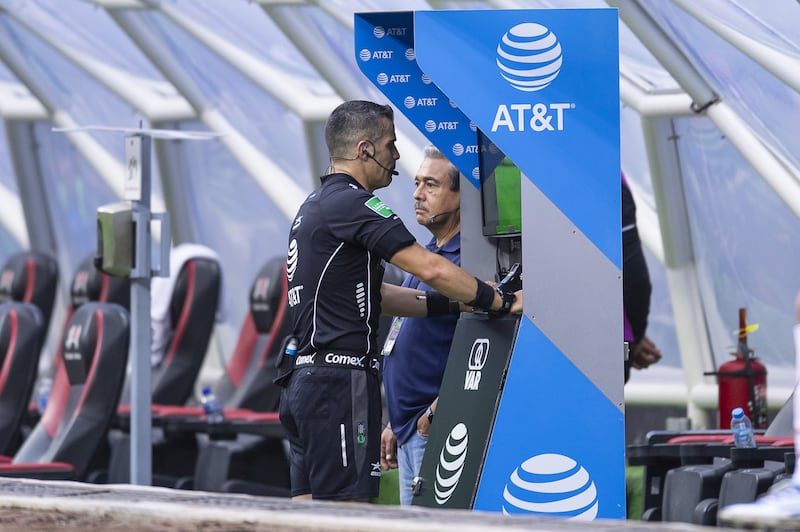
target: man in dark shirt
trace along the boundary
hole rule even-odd
[[[290,441],[292,496],[334,500],[365,500],[377,496],[381,470],[380,457],[381,409],[380,386],[380,348],[376,343],[380,313],[409,316],[443,315],[453,311],[459,301],[477,308],[498,312],[522,312],[522,298],[500,293],[442,257],[419,246],[398,217],[372,192],[390,184],[399,155],[397,150],[392,107],[364,101],[348,101],[336,108],[327,121],[325,135],[330,157],[330,173],[322,178],[322,185],[303,202],[290,228],[287,261],[289,315],[297,342],[294,369],[281,397],[280,416]],[[382,283],[385,260],[410,273],[439,291],[420,298],[424,292]]]
[[[624,174],[620,176],[622,181],[622,235],[624,322],[624,339],[629,343],[630,353],[624,364],[624,381],[628,382],[631,368],[644,369],[660,360],[662,355],[656,345],[645,335],[648,322],[652,286],[636,224],[636,205]]]
[[[384,383],[389,421],[381,437],[381,461],[383,468],[399,468],[400,500],[402,505],[411,505],[411,485],[420,468],[457,322],[459,315],[453,314],[429,318],[394,318],[384,349]],[[424,158],[415,177],[416,188],[413,196],[417,222],[429,229],[433,236],[426,248],[460,266],[460,172],[434,145],[428,145],[424,151]],[[408,275],[402,285],[427,291],[433,289],[412,275]]]

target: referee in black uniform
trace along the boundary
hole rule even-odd
[[[289,235],[287,267],[290,316],[298,346],[290,379],[281,396],[280,418],[290,437],[292,497],[365,501],[378,495],[380,468],[381,401],[380,390],[380,346],[376,343],[380,315],[423,316],[458,312],[460,302],[476,308],[501,313],[522,311],[522,297],[498,292],[449,261],[418,244],[399,218],[372,192],[390,184],[400,155],[395,145],[394,117],[392,107],[365,101],[348,101],[334,109],[324,130],[330,158],[329,174],[321,178],[322,185],[307,197],[293,221]],[[385,260],[390,262],[439,290],[420,298],[425,292],[382,283]]]

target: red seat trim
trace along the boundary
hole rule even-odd
[[[26,261],[27,278],[27,282],[23,298],[23,302],[29,303],[32,299],[35,285],[36,269],[35,262],[33,258],[28,258]]]
[[[0,390],[4,389],[13,361],[15,348],[18,335],[18,316],[16,310],[12,309],[9,312],[11,332],[10,330],[10,342],[3,361],[2,371],[0,374]],[[21,355],[24,356],[28,354],[26,353]]]
[[[164,360],[164,365],[168,365],[172,363],[182,339],[182,337],[185,333],[188,322],[191,309],[191,303],[195,288],[195,264],[193,260],[189,260],[185,264],[187,275],[187,286],[186,293],[182,307],[180,316],[174,335],[170,344],[170,349]]]

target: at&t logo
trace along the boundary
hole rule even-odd
[[[535,514],[562,517],[575,520],[593,520],[597,516],[599,504],[597,489],[587,470],[570,457],[561,454],[547,453],[534,456],[526,460],[512,472],[504,488],[502,508],[504,514]]]
[[[296,239],[292,239],[289,244],[287,258],[287,273],[288,281],[293,281],[296,271],[298,263],[298,248]]]
[[[444,446],[441,451],[436,470],[434,490],[436,503],[440,505],[445,504],[451,497],[456,488],[464,467],[468,444],[468,432],[465,423],[457,423],[450,432]]]
[[[516,25],[505,33],[497,47],[497,57],[496,62],[501,72],[501,76],[509,82],[515,89],[526,92],[538,91],[546,87],[558,76],[562,63],[562,52],[561,47],[554,33],[540,24],[528,22]]]
[[[546,27],[536,23],[526,22],[514,26],[505,33],[498,44],[496,62],[501,75],[514,89],[524,92],[532,92],[539,91],[549,86],[560,73],[563,59],[561,46],[555,34]],[[524,102],[524,103],[499,104],[491,129],[492,133],[504,129],[510,132],[522,132],[528,130],[535,132],[552,131],[563,131],[565,126],[565,110],[576,108],[574,103],[554,103]]]

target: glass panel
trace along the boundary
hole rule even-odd
[[[53,221],[55,234],[59,247],[60,263],[76,265],[88,255],[96,253],[96,210],[101,205],[119,201],[100,176],[94,170],[76,151],[65,135],[51,132],[52,122],[34,124],[34,136],[39,148],[37,152],[38,160],[46,184],[47,200]],[[123,142],[119,139],[119,145],[123,148]]]
[[[234,127],[258,149],[283,168],[287,169],[300,185],[307,188],[311,180],[311,171],[300,118],[245,77],[214,53],[194,39],[159,13],[149,13],[146,17],[152,24],[152,29],[162,37],[164,46],[176,57],[184,68],[184,73],[192,78],[196,86],[216,109],[221,112]]]
[[[795,91],[755,62],[670,2],[649,2],[648,7],[668,34],[674,39],[714,89],[752,128],[796,167],[800,169],[800,123],[794,110],[800,108],[800,95]],[[792,9],[786,9],[785,16],[792,22],[795,29],[800,26],[800,11],[795,3]],[[737,25],[742,24],[745,19],[741,12]],[[773,2],[785,6],[786,2]]]
[[[0,125],[0,184],[11,192],[18,193],[18,189],[14,169],[13,169],[6,131],[5,123],[3,121]]]
[[[0,61],[0,81],[7,82],[13,82],[18,83],[18,81],[14,74]]]
[[[292,75],[307,78],[308,83],[313,85],[316,92],[321,95],[329,95],[333,92],[306,59],[259,6],[257,2],[242,2],[219,1],[202,4],[195,2],[177,2],[170,5],[225,40],[255,55]]]
[[[620,127],[621,165],[628,181],[635,181],[642,198],[648,202],[651,208],[655,209],[655,202],[650,174],[649,164],[644,140],[641,116],[634,110],[622,104],[620,114]]]
[[[182,142],[174,145],[190,175],[191,186],[187,188],[189,195],[183,199],[188,203],[191,216],[195,223],[199,242],[212,248],[221,256],[223,270],[224,306],[227,321],[238,328],[248,310],[248,293],[255,276],[266,261],[273,257],[286,255],[289,222],[283,214],[246,173],[220,142]],[[186,129],[202,129],[202,124],[186,123]],[[232,354],[232,346],[224,352]]]
[[[657,365],[678,368],[682,367],[671,298],[665,268],[644,246],[644,253],[650,275],[652,287],[650,312],[646,334],[660,349],[663,358]]]
[[[0,268],[8,258],[18,252],[22,251],[22,247],[17,240],[0,225]]]
[[[5,6],[18,17],[59,43],[132,74],[155,79],[163,80],[160,74],[113,20],[104,9],[100,9],[91,2],[55,0],[0,0],[0,6]]]
[[[77,124],[82,126],[93,125],[135,126],[130,107],[48,46],[44,44],[6,17],[1,17],[2,23],[13,37],[29,68],[35,76],[40,90],[45,91],[48,97],[58,108],[67,112]],[[123,159],[124,145],[108,134],[91,133],[94,139],[119,160]]]
[[[693,8],[743,34],[749,38],[767,45],[784,53],[796,56],[800,51],[800,36],[797,31],[800,20],[800,11],[796,2],[788,0],[769,2],[769,9],[763,0],[705,0],[701,2],[694,2]]]
[[[795,363],[792,337],[793,305],[797,281],[797,265],[800,261],[800,221],[754,171],[707,118],[675,120],[680,158],[691,221],[692,240],[717,364],[724,363],[735,341],[733,333],[738,327],[738,309],[745,306],[749,323],[759,323],[760,329],[752,334],[749,342],[761,359],[774,366],[791,367]],[[783,377],[789,386],[793,381],[793,372],[770,373],[770,381]]]

